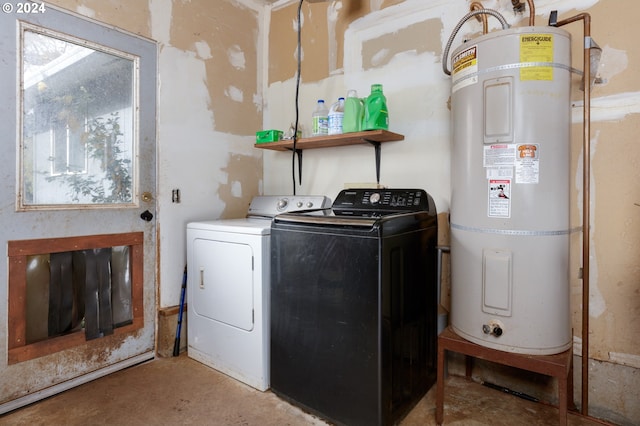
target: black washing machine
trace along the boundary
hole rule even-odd
[[[352,426],[392,425],[402,419],[435,382],[437,333],[437,215],[433,199],[422,189],[355,189],[341,191],[330,209],[284,214],[274,217],[271,227],[271,389],[279,396],[334,423]]]

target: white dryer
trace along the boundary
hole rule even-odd
[[[270,230],[272,218],[279,213],[315,209],[323,209],[331,207],[331,201],[325,196],[262,196],[253,198],[246,218],[195,222],[187,224],[187,262],[188,272],[187,295],[187,328],[188,356],[262,391],[269,389],[270,293],[269,289],[270,271]]]

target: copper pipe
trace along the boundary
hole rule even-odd
[[[529,7],[529,26],[534,26],[535,24],[535,10],[534,1],[532,0],[527,0],[527,3]]]
[[[480,21],[481,19],[483,26],[483,34],[487,34],[488,32],[488,20],[487,15],[483,14],[475,17]],[[484,6],[479,2],[472,2],[470,6],[470,11],[479,10],[484,10]]]
[[[582,295],[582,397],[582,404],[581,411],[583,415],[588,416],[589,344],[589,284],[590,220],[590,119],[591,85],[590,59],[591,51],[590,23],[591,19],[589,13],[583,13],[556,23],[557,27],[583,19],[584,29],[584,43],[583,76],[584,82],[583,129],[583,219],[582,228],[583,234],[582,257],[582,280],[583,284]]]

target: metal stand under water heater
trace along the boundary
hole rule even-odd
[[[569,249],[571,232],[569,216],[570,154],[570,91],[571,57],[569,32],[553,27],[529,26],[492,32],[471,40],[454,50],[451,56],[453,141],[451,219],[451,326],[458,335],[482,346],[515,353],[538,355],[556,354],[568,349],[572,342],[569,296]]]

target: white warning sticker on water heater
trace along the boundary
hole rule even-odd
[[[500,167],[513,166],[516,158],[516,144],[492,144],[483,146],[483,167]]]
[[[539,162],[540,144],[517,144],[515,167],[515,183],[520,184],[539,184]]]
[[[496,218],[510,218],[511,206],[511,179],[489,179],[488,196],[488,216]]]

